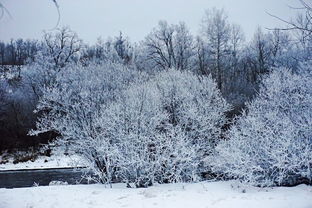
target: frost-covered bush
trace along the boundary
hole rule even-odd
[[[155,79],[155,83],[161,95],[162,108],[169,116],[169,123],[174,127],[178,126],[195,144],[204,145],[204,146],[208,144],[213,146],[221,135],[221,129],[226,123],[226,118],[225,114],[230,108],[229,104],[223,99],[220,92],[217,88],[216,84],[210,76],[206,77],[205,76],[201,77],[193,75],[191,72],[183,72],[175,70],[168,70],[170,71],[160,73]]]
[[[129,183],[133,182],[138,187],[145,187],[156,182],[161,183],[187,181],[193,181],[197,179],[197,175],[202,164],[203,155],[208,154],[214,147],[216,141],[221,135],[221,128],[226,122],[225,113],[230,107],[221,96],[213,80],[209,77],[199,77],[189,72],[182,72],[175,70],[164,71],[149,79],[137,72],[115,64],[110,64],[103,66],[96,66],[68,68],[59,72],[56,81],[53,85],[46,87],[36,109],[41,115],[37,125],[37,129],[31,133],[36,134],[48,131],[55,131],[60,135],[57,144],[64,146],[68,150],[80,155],[87,161],[89,167],[99,182],[108,183],[117,178]]]
[[[103,130],[103,136],[111,139],[120,149],[118,169],[120,177],[127,182],[134,182],[138,186],[146,186],[155,182],[155,181],[160,183],[169,182],[192,181],[197,179],[198,169],[204,155],[213,149],[215,142],[220,136],[222,127],[226,121],[224,113],[229,109],[229,106],[221,96],[213,80],[209,77],[199,77],[189,72],[183,72],[175,70],[168,70],[158,74],[147,82],[142,84],[133,86],[124,92],[120,98],[108,108],[103,113],[101,122]]]
[[[194,147],[190,142],[186,135],[172,126],[169,122],[169,114],[163,110],[160,100],[161,95],[157,89],[154,83],[149,82],[139,86],[134,86],[124,92],[121,99],[107,108],[102,116],[101,124],[103,127],[103,137],[112,139],[112,143],[117,144],[119,158],[117,166],[119,178],[127,182],[134,182],[137,187],[145,187],[152,184],[156,181],[160,183],[195,180],[195,174],[197,166],[197,162],[195,157],[196,153]]]
[[[312,77],[308,70],[299,74],[294,74],[290,71],[286,69],[279,69],[274,71],[267,77],[263,81],[258,96],[250,103],[247,106],[248,111],[243,112],[242,116],[237,120],[235,125],[229,131],[229,140],[222,142],[217,146],[215,155],[208,160],[216,173],[224,173],[230,176],[236,177],[246,182],[256,185],[262,186],[285,185],[291,185],[296,183],[296,180],[304,178],[312,181],[312,82]]]
[[[137,71],[128,69],[120,64],[106,64],[102,65],[91,65],[87,67],[73,66],[75,67],[68,67],[56,74],[56,79],[54,83],[45,87],[42,95],[37,106],[37,112],[40,116],[38,120],[36,130],[31,132],[33,134],[38,134],[51,131],[60,134],[56,144],[62,146],[66,149],[65,151],[77,153],[89,162],[89,166],[103,183],[111,180],[111,175],[109,171],[113,171],[112,156],[116,157],[114,145],[110,145],[110,141],[102,137],[97,124],[100,113],[109,103],[115,100],[122,90],[123,90],[131,83],[143,77]]]
[[[185,151],[188,149],[196,152],[193,156],[193,163],[179,170],[175,170],[175,157],[171,158],[174,161],[169,161],[168,167],[172,167],[174,171],[169,173],[181,179],[180,181],[193,178],[194,174],[206,171],[202,163],[204,157],[212,152],[216,144],[222,135],[222,128],[227,122],[225,113],[231,109],[230,105],[222,97],[220,92],[211,76],[197,76],[190,72],[186,71],[183,72],[172,69],[161,73],[156,76],[153,81],[160,95],[161,108],[168,116],[168,122],[165,126],[169,126],[169,138],[175,138],[174,145],[175,147],[172,151],[184,158],[183,154],[190,156],[192,154]],[[184,176],[184,171],[188,173]]]
[[[154,182],[156,171],[161,167],[161,161],[162,141],[165,135],[160,132],[160,125],[162,122],[166,122],[167,115],[161,111],[159,98],[160,97],[159,93],[155,87],[149,83],[144,83],[146,84],[131,87],[131,88],[123,92],[119,99],[103,112],[103,114],[99,123],[102,127],[103,131],[103,138],[107,138],[111,140],[112,143],[117,145],[119,158],[117,165],[119,178],[127,182],[134,182],[138,187],[143,186],[145,187]]]

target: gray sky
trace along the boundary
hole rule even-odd
[[[295,5],[299,2],[296,0],[58,0],[60,7],[61,17],[60,26],[65,25],[69,25],[86,43],[94,43],[98,36],[106,37],[118,35],[120,30],[129,37],[131,41],[138,41],[143,39],[157,24],[159,20],[166,20],[170,23],[186,22],[186,23],[194,35],[198,32],[200,22],[204,14],[205,9],[214,7],[219,8],[224,8],[228,13],[230,21],[241,25],[245,32],[247,38],[251,38],[257,26],[268,27],[274,27],[282,24],[280,22],[266,14],[266,11],[286,19],[293,17],[295,13],[287,5]],[[0,39],[7,41],[13,38],[41,38],[44,30],[48,30],[54,27],[57,21],[57,12],[51,0],[0,0],[0,1],[10,12],[13,18],[11,20],[7,14],[0,21]]]

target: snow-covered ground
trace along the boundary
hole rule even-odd
[[[300,185],[296,187],[290,187],[267,188],[263,189],[252,187],[245,187],[241,186],[235,181],[229,181],[227,182],[205,182],[193,184],[178,184],[158,185],[145,189],[133,189],[125,188],[125,184],[116,184],[112,188],[102,185],[79,185],[57,186],[38,187],[11,189],[0,189],[0,208],[67,208],[71,207],[78,208],[117,208],[121,207],[136,208],[146,207],[177,208],[264,208],[312,208],[312,186]]]
[[[0,164],[0,171],[3,170],[11,170],[26,169],[30,169],[51,168],[56,168],[77,167],[81,167],[85,166],[83,160],[79,157],[75,155],[70,155],[72,156],[61,154],[58,154],[54,155],[50,156],[52,157],[43,156],[39,156],[34,162],[30,161],[24,162],[20,162],[16,164],[13,164],[13,158],[9,158],[8,162],[4,164]],[[1,205],[0,208],[2,208]],[[1,161],[1,156],[0,159]]]

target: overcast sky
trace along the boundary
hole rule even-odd
[[[282,24],[265,13],[268,12],[289,20],[295,14],[287,5],[293,6],[297,4],[298,0],[57,0],[60,6],[61,18],[59,26],[68,25],[87,43],[94,43],[98,36],[106,37],[118,35],[120,30],[133,41],[138,41],[143,39],[157,24],[159,20],[166,20],[170,23],[186,22],[186,23],[194,35],[198,32],[200,22],[206,9],[214,7],[219,8],[224,8],[228,13],[229,21],[240,24],[244,30],[247,38],[252,37],[254,31],[259,26],[271,28]],[[41,38],[44,30],[48,30],[54,27],[57,21],[58,15],[52,0],[0,0],[0,2],[11,12],[12,20],[6,13],[0,21],[0,39],[7,41],[13,38]]]

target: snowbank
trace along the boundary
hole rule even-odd
[[[78,156],[74,155],[69,156],[63,155],[52,155],[51,157],[43,156],[39,156],[34,162],[30,161],[24,162],[20,162],[16,164],[13,163],[13,158],[10,158],[9,162],[8,162],[4,164],[0,164],[0,171],[3,170],[10,170],[27,169],[56,168],[78,167],[82,167],[85,166],[82,159]],[[0,208],[2,208],[1,205]]]
[[[312,186],[301,185],[296,187],[283,187],[262,189],[253,187],[243,187],[235,181],[230,181],[226,182],[205,182],[193,184],[178,184],[158,185],[145,189],[126,189],[124,184],[115,184],[112,188],[102,185],[79,185],[57,186],[39,187],[12,189],[0,189],[0,208],[24,208],[28,207],[41,208],[46,208],[53,207],[62,208],[73,207],[78,208],[93,207],[91,208],[104,207],[110,208],[125,207],[134,208],[141,207],[182,208],[186,207],[207,208],[256,208],[260,207],[271,208],[307,208],[312,207]]]

